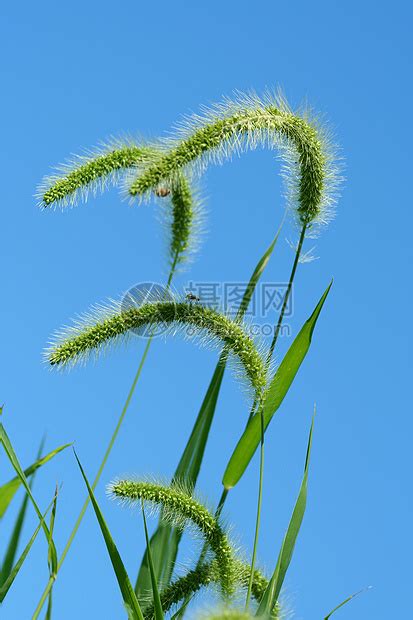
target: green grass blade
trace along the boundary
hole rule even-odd
[[[1,586],[0,591],[0,603],[2,603],[6,596],[25,560],[40,530],[45,520],[47,514],[52,504],[50,504],[46,511],[42,516],[39,523],[34,532],[32,536],[27,544],[18,560],[8,575],[4,582]]]
[[[265,430],[281,404],[289,389],[309,349],[314,328],[332,284],[332,281],[323,294],[312,314],[306,322],[293,342],[282,361],[270,384],[264,403],[263,409]],[[223,477],[223,484],[226,489],[230,489],[236,485],[244,473],[260,442],[261,436],[261,423],[259,414],[255,414],[251,419],[241,437],[229,461]]]
[[[58,491],[58,487],[56,486],[51,515],[49,526],[50,537],[49,538],[48,556],[49,574],[50,579],[54,581],[56,577],[57,573],[57,557],[56,553],[52,544],[55,521],[56,515],[57,503]],[[48,604],[46,613],[45,620],[51,620],[52,608],[52,588],[51,588],[48,595]]]
[[[49,537],[48,558],[49,570],[51,574],[55,574],[57,567],[57,557],[54,549],[52,544],[54,528],[56,515],[57,503],[58,492],[58,488],[56,487],[53,503],[50,521],[49,526]]]
[[[270,616],[271,612],[274,608],[277,602],[285,576],[291,561],[296,541],[303,519],[306,507],[308,474],[314,422],[313,416],[309,436],[303,478],[298,496],[286,534],[284,538],[275,569],[273,575],[261,601],[256,616]]]
[[[42,518],[42,514],[38,505],[32,493],[28,482],[25,473],[22,468],[3,425],[0,422],[0,443],[2,443],[6,453],[12,465],[15,470],[20,481],[23,485],[33,505],[37,515],[42,524],[42,528],[45,534],[47,542],[52,545],[55,554],[56,552],[54,542],[49,540],[50,536],[49,530],[46,524]]]
[[[226,360],[224,352],[220,358],[216,367],[189,439],[174,475],[174,480],[182,480],[190,489],[195,486],[202,462],[225,370]],[[153,535],[150,542],[155,570],[158,577],[158,584],[166,585],[170,582],[182,534],[181,530],[164,523],[161,518],[157,529]],[[283,223],[282,222],[272,242],[258,262],[253,272],[237,313],[237,319],[241,319],[246,311],[256,287],[269,261],[278,239]],[[150,571],[146,552],[145,552],[139,572],[135,588],[138,597],[146,595],[151,588]]]
[[[52,606],[52,591],[51,589],[48,595],[48,603],[45,618],[45,620],[51,620]]]
[[[23,499],[23,501],[18,513],[10,538],[4,558],[3,562],[0,569],[0,587],[2,586],[8,577],[13,567],[15,560],[25,517],[29,500],[27,493]]]
[[[79,460],[75,452],[75,456],[88,491],[92,505],[100,527],[120,589],[124,603],[128,611],[129,616],[134,620],[144,620],[140,606],[117,548],[114,542],[102,513],[96,500],[94,494]]]
[[[324,620],[329,620],[330,618],[334,613],[345,605],[353,599],[358,596],[362,593],[369,589],[370,589],[370,585],[368,588],[364,588],[354,593],[348,597],[338,605],[325,616]]]
[[[225,356],[221,355],[203,402],[191,434],[174,475],[174,480],[183,480],[190,489],[194,487],[199,473],[221,385],[225,370]],[[171,579],[182,531],[160,520],[158,527],[152,536],[150,542],[155,570],[158,578],[158,584],[166,585]],[[148,558],[145,552],[137,579],[135,590],[139,597],[147,595],[151,588],[150,572]]]
[[[247,310],[250,302],[255,291],[256,286],[260,279],[270,259],[276,244],[283,225],[284,223],[285,215],[272,242],[258,262],[252,274],[246,290],[237,313],[237,318],[241,320]]]
[[[27,494],[24,495],[23,501],[18,513],[4,558],[3,562],[0,569],[0,587],[2,586],[12,569],[14,564],[20,539],[27,510],[29,499]],[[39,459],[43,450],[44,440],[42,440],[37,454],[37,459]],[[35,476],[35,472],[31,477],[29,483],[30,488],[32,489]]]
[[[22,483],[22,479],[19,475],[0,487],[0,518],[3,517],[12,499]],[[34,463],[24,470],[24,475],[26,478],[30,476],[39,468],[50,460],[59,453],[71,445],[72,444],[65,444],[52,451],[48,454],[34,462]],[[0,434],[0,442],[3,443],[3,433],[5,433],[4,427],[1,425]]]
[[[157,577],[155,571],[151,551],[151,547],[148,532],[144,507],[144,503],[142,500],[142,511],[144,527],[145,536],[147,548],[147,554],[151,577],[151,581],[153,597],[154,604],[155,620],[164,620],[164,615],[163,611],[160,597],[158,587]]]

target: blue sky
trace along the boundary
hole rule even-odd
[[[371,584],[373,589],[336,614],[352,620],[406,616],[410,598],[412,496],[411,491],[411,292],[410,279],[412,214],[409,195],[411,128],[411,8],[408,3],[346,2],[279,3],[261,2],[149,3],[70,2],[10,3],[1,7],[2,107],[1,308],[0,400],[5,402],[4,422],[24,465],[32,462],[44,432],[48,449],[73,440],[86,470],[92,478],[130,386],[144,345],[137,340],[92,364],[68,373],[50,373],[41,362],[41,353],[51,332],[96,302],[117,296],[139,281],[165,281],[165,240],[153,205],[129,207],[114,191],[66,212],[41,212],[35,206],[34,188],[53,165],[111,135],[162,135],[183,114],[239,90],[281,86],[294,107],[306,101],[329,122],[346,162],[346,179],[336,218],[315,243],[318,260],[298,268],[290,327],[295,334],[311,311],[332,276],[335,282],[318,324],[309,355],[268,434],[262,531],[259,550],[260,565],[272,570],[300,482],[313,403],[317,403],[308,510],[285,587],[285,597],[299,619],[321,618],[348,594]],[[144,546],[140,516],[106,501],[104,483],[121,474],[170,476],[181,454],[217,359],[217,352],[172,339],[155,341],[123,428],[97,494],[130,573],[134,576]],[[177,289],[193,281],[245,281],[277,228],[283,209],[280,184],[272,153],[257,151],[222,167],[211,167],[204,179],[208,233],[191,271],[175,280]],[[122,617],[119,593],[94,516],[88,514],[56,583],[54,617],[63,620],[75,617]],[[198,486],[213,505],[219,496],[222,472],[247,416],[247,403],[231,373],[227,374]],[[61,550],[84,498],[84,488],[73,456],[69,450],[40,472],[34,490],[42,506],[50,501],[56,481],[61,484],[55,537]],[[40,538],[1,610],[5,620],[30,618],[47,579],[45,544]],[[255,459],[225,508],[239,543],[249,552],[252,546],[258,464]],[[269,281],[286,281],[293,256],[284,238],[294,238],[294,229],[287,224],[266,275]],[[194,545],[187,541],[181,562],[194,557]],[[12,475],[4,458],[0,457],[2,481]],[[15,515],[12,509],[1,525],[8,533]],[[283,337],[276,357],[279,361],[289,342]],[[31,513],[25,532],[26,539],[36,524]]]

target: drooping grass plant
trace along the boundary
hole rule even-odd
[[[302,116],[294,114],[283,97],[268,95],[262,99],[255,95],[238,95],[235,100],[226,99],[200,115],[195,115],[182,121],[176,131],[176,137],[156,141],[153,153],[145,162],[137,162],[137,168],[140,172],[136,178],[126,177],[125,189],[132,196],[143,196],[163,183],[170,182],[183,171],[192,176],[205,169],[209,163],[221,162],[232,155],[261,146],[279,150],[284,165],[282,172],[285,181],[287,198],[302,224],[309,226],[327,222],[331,218],[339,179],[337,166],[334,162],[334,151],[326,134],[306,113]]]
[[[110,186],[119,184],[126,171],[132,166],[148,157],[151,149],[144,144],[138,144],[130,140],[116,140],[92,153],[76,157],[71,161],[58,168],[56,174],[44,178],[37,191],[39,206],[46,208],[57,206],[63,207],[87,201],[90,194],[94,195]],[[186,262],[195,248],[202,214],[202,203],[184,175],[177,176],[172,186],[159,188],[154,194],[161,199],[164,211],[164,219],[167,223],[169,236],[169,273],[166,284],[166,291],[170,287],[174,276],[179,266]],[[152,337],[147,342],[126,399],[92,484],[92,491],[96,488],[119,433],[133,396],[151,345]],[[87,496],[60,558],[57,570],[60,570],[84,516],[90,500]],[[43,594],[43,598],[52,585],[50,580]]]
[[[252,561],[248,574],[246,616],[250,597],[254,596],[255,562],[259,528],[263,481],[264,435],[266,427],[281,403],[308,349],[317,314],[312,324],[310,335],[303,349],[290,353],[288,370],[281,367],[271,379],[271,361],[280,331],[305,239],[329,220],[332,214],[339,178],[333,150],[327,135],[308,113],[294,113],[282,97],[237,96],[235,101],[228,100],[182,123],[174,137],[140,145],[129,143],[111,145],[104,151],[79,160],[56,176],[46,179],[39,193],[41,207],[74,204],[79,198],[86,199],[89,192],[95,193],[111,183],[121,185],[126,196],[142,200],[157,197],[170,203],[168,218],[170,233],[170,271],[167,283],[168,289],[176,270],[191,246],[197,212],[191,186],[210,163],[222,162],[232,155],[261,146],[277,150],[282,160],[282,175],[285,181],[287,203],[300,230],[291,274],[271,343],[265,357],[258,350],[240,322],[203,306],[180,301],[172,302],[158,300],[125,310],[116,304],[62,332],[47,353],[47,359],[53,366],[65,366],[84,359],[144,326],[164,325],[177,327],[192,326],[223,345],[223,353],[178,469],[180,480],[190,480],[190,492],[195,485],[214,413],[228,352],[237,358],[253,389],[254,397],[249,423],[233,455],[224,476],[224,490],[214,518],[216,524],[234,479],[238,482],[256,448],[257,419],[261,446],[258,504]],[[167,587],[172,574],[179,538],[161,524],[150,543],[157,544],[156,563],[151,565],[152,585],[155,568]],[[96,486],[129,404],[150,345],[150,338],[129,395],[91,490]],[[86,509],[86,503],[62,555],[64,559]],[[204,567],[207,546],[213,546],[206,536],[206,545],[194,573]],[[238,446],[246,444],[247,459],[240,452]],[[253,290],[262,272],[257,266]],[[252,296],[245,295],[245,310]]]
[[[182,528],[189,522],[198,529],[200,533],[208,543],[215,556],[219,579],[223,592],[227,597],[233,593],[235,580],[233,551],[227,535],[217,519],[199,502],[183,490],[173,486],[169,487],[149,482],[143,482],[127,480],[119,480],[109,485],[109,494],[128,503],[135,503],[143,500],[158,509],[162,508],[165,519]]]
[[[108,487],[108,494],[128,505],[147,503],[156,510],[162,509],[163,518],[183,529],[189,521],[207,542],[214,555],[214,559],[191,570],[163,589],[160,598],[164,613],[187,598],[191,597],[202,588],[214,583],[219,585],[226,599],[233,596],[238,587],[249,587],[250,579],[252,583],[252,594],[259,605],[269,585],[269,581],[256,569],[252,570],[250,566],[238,559],[226,532],[219,519],[189,493],[176,485],[166,486],[151,482],[130,480],[126,479],[113,482]],[[152,618],[154,614],[153,603],[144,607],[145,618]],[[278,607],[274,603],[271,613],[273,618],[278,618]]]

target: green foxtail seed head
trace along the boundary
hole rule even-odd
[[[118,185],[127,170],[154,158],[153,148],[143,144],[139,145],[130,140],[121,141],[117,140],[103,146],[95,152],[76,157],[71,161],[59,167],[56,175],[45,177],[37,192],[40,206],[44,208],[55,206],[72,206],[81,201],[86,202],[89,194],[95,195],[112,185]],[[193,191],[184,175],[180,174],[176,176],[173,184],[165,184],[156,188],[154,195],[159,198],[166,214],[170,240],[169,249],[171,266],[175,267],[185,261],[189,251],[195,250],[202,221],[202,203],[197,192]]]
[[[198,193],[190,184],[187,178],[182,174],[178,174],[171,188],[167,203],[163,211],[169,238],[169,261],[173,269],[189,259],[187,258],[195,252],[202,228],[203,216],[203,204]],[[162,195],[157,189],[157,195]],[[164,197],[161,203],[165,203]]]
[[[200,620],[253,620],[254,616],[247,611],[240,609],[223,608],[212,612],[203,614],[197,617]]]
[[[73,327],[67,328],[58,333],[46,352],[46,361],[53,366],[68,366],[84,360],[97,353],[110,344],[128,336],[136,330],[149,326],[169,326],[167,334],[180,330],[190,337],[204,334],[209,345],[217,340],[239,361],[255,392],[255,396],[259,399],[267,383],[267,371],[265,362],[254,342],[247,333],[244,325],[213,309],[199,304],[170,301],[156,301],[123,310],[119,303],[112,302],[112,305],[106,308],[94,309],[94,313],[87,315],[75,323]]]
[[[218,565],[216,560],[214,560],[196,567],[177,579],[161,591],[161,598],[162,608],[164,612],[168,612],[171,608],[178,605],[181,601],[191,598],[200,590],[212,584],[219,584],[220,576]],[[250,566],[234,558],[233,569],[237,586],[247,590],[251,571]],[[260,602],[268,585],[269,581],[257,568],[254,572],[252,584],[252,595],[257,603]],[[144,616],[149,620],[154,617],[154,607],[153,602],[150,598],[150,602],[144,607]],[[278,618],[278,611],[275,611],[273,617]]]
[[[54,206],[73,206],[79,201],[86,202],[89,194],[95,195],[99,192],[103,192],[109,185],[116,185],[127,169],[144,162],[151,152],[149,147],[137,144],[130,140],[112,140],[109,144],[103,145],[93,152],[87,152],[82,155],[73,157],[70,161],[56,168],[56,173],[45,177],[36,192],[40,207],[47,208]]]
[[[224,595],[228,596],[233,593],[235,576],[233,571],[234,565],[233,551],[226,534],[215,516],[210,513],[208,509],[197,501],[189,494],[175,486],[165,486],[149,482],[141,482],[126,480],[119,480],[109,485],[108,492],[113,496],[124,501],[134,503],[143,500],[157,509],[162,509],[163,518],[169,520],[175,525],[183,527],[189,521],[201,534],[210,547],[215,556],[220,584]]]
[[[238,95],[235,101],[226,100],[208,110],[204,109],[202,114],[185,120],[177,129],[177,137],[164,139],[156,143],[156,157],[138,165],[139,175],[133,179],[132,174],[125,178],[125,188],[131,196],[142,196],[156,188],[160,183],[172,181],[179,172],[184,171],[188,174],[199,174],[210,162],[220,162],[234,154],[261,146],[279,149],[284,164],[282,172],[286,185],[288,200],[301,223],[309,227],[316,223],[325,223],[330,219],[339,180],[337,165],[333,161],[333,151],[325,134],[306,114],[300,116],[293,113],[281,95],[273,96],[267,95],[263,100],[253,95]]]

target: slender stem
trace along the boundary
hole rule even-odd
[[[247,612],[251,596],[252,585],[258,545],[261,516],[263,489],[264,459],[264,438],[265,432],[263,406],[261,402],[259,405],[261,428],[260,453],[259,486],[258,491],[256,520],[253,550],[251,564],[251,572],[249,581],[245,607]],[[273,354],[274,350],[284,318],[285,312],[291,292],[293,283],[306,233],[307,223],[304,222],[297,247],[290,277],[277,324],[267,357],[266,363],[268,370]],[[256,403],[254,402],[250,417],[252,417]]]
[[[101,463],[92,485],[92,490],[94,491],[99,481],[112,449],[115,442],[134,393],[135,389],[143,368],[152,340],[152,335],[146,344],[140,363],[121,413]],[[88,496],[85,501],[68,540],[59,560],[58,569],[60,568],[63,563],[69,549],[77,532],[91,498]]]
[[[307,223],[304,223],[301,232],[291,272],[289,281],[286,292],[284,296],[283,302],[281,310],[274,334],[267,356],[267,364],[269,365],[273,355],[274,350],[279,334],[283,321],[285,312],[291,292],[293,282],[299,261],[307,227]]]
[[[253,550],[251,564],[251,568],[246,599],[245,610],[248,610],[251,597],[253,581],[256,559],[259,535],[261,516],[263,489],[264,461],[264,436],[265,432],[264,425],[264,420],[263,407],[261,403],[260,408],[261,434],[260,447],[260,458],[259,481],[256,522],[255,529]]]
[[[95,490],[111,452],[120,430],[134,393],[154,336],[150,336],[146,345],[136,373],[124,405],[98,470],[92,485],[92,490]],[[61,567],[73,542],[90,502],[90,497],[87,496],[67,542],[63,550],[58,563],[56,572],[49,580],[33,615],[31,620],[37,620],[37,619],[44,604],[56,578],[57,574]],[[176,268],[180,252],[176,252],[170,270],[165,290],[169,290]]]
[[[283,321],[286,309],[291,292],[304,241],[307,228],[307,224],[305,221],[301,231],[287,288],[273,338],[267,356],[267,367],[269,367]],[[261,436],[260,459],[259,490],[257,504],[257,513],[252,562],[254,566],[258,541],[261,512],[263,488],[264,456],[264,438],[265,430],[264,425],[263,410],[261,406],[260,412],[261,420]],[[224,488],[215,513],[216,518],[220,516],[227,498],[229,490]],[[208,548],[208,544],[204,543],[197,565],[198,568],[205,558]],[[247,426],[256,411],[258,401],[254,400],[247,423]],[[250,587],[252,583],[249,583],[246,606],[248,607],[251,594]],[[254,574],[252,569],[251,574]]]
[[[131,401],[138,381],[142,371],[152,340],[152,335],[146,345],[136,373],[123,408],[105,452],[101,463],[92,485],[92,491],[96,488],[117,437]],[[76,535],[84,516],[90,501],[89,495],[85,501],[65,546],[60,557],[55,575],[49,579],[38,605],[31,619],[36,620],[41,610],[52,587],[58,572],[64,561]]]

